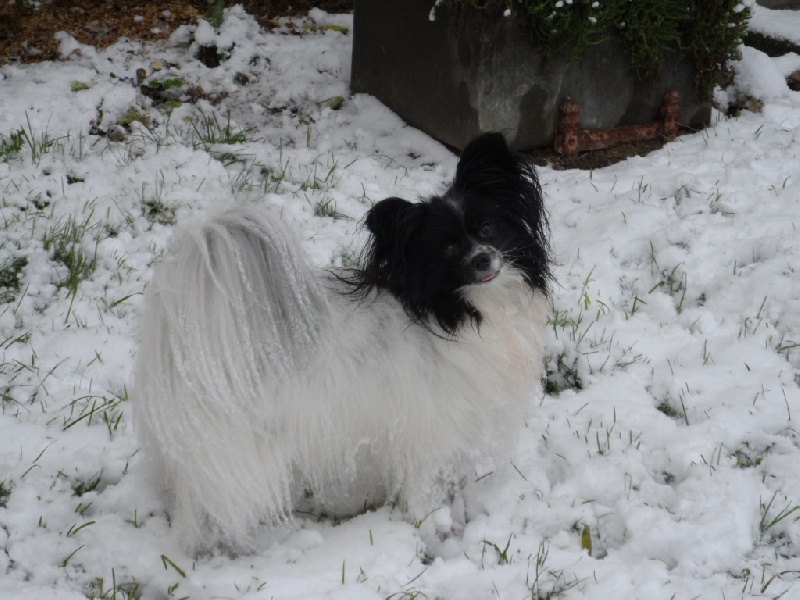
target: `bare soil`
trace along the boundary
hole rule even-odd
[[[215,3],[204,0],[51,0],[40,2],[38,8],[32,7],[29,2],[0,0],[0,65],[15,62],[25,63],[58,59],[58,44],[54,37],[55,32],[66,31],[82,43],[102,48],[112,44],[121,38],[144,40],[166,39],[179,25],[195,23],[198,18],[208,16]],[[351,12],[354,0],[236,0],[265,27],[275,26],[274,20],[279,17],[306,14],[310,8],[317,7],[332,13]]]
[[[600,168],[614,164],[633,156],[644,156],[663,147],[666,143],[666,139],[660,138],[652,140],[633,143],[620,144],[607,149],[579,153],[573,156],[566,156],[560,155],[551,148],[541,148],[529,152],[531,158],[534,163],[541,166],[550,165],[556,170],[574,169],[591,170]]]

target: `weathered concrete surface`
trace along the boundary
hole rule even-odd
[[[681,122],[698,128],[708,123],[710,105],[699,102],[694,83],[694,71],[690,60],[666,61],[655,80],[636,83],[620,41],[611,40],[577,63],[555,56],[543,62],[515,21],[503,18],[484,19],[478,11],[437,8],[435,21],[429,19],[434,0],[356,0],[354,15],[354,42],[351,85],[352,92],[373,94],[413,126],[456,148],[463,148],[475,135],[487,131],[502,131],[516,150],[550,145],[554,142],[559,102],[568,96],[580,103],[583,128],[609,127],[649,122],[656,118],[663,93],[676,89],[682,96]]]

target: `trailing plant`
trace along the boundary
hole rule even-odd
[[[594,48],[613,37],[621,38],[629,58],[632,71],[640,81],[656,76],[666,54],[672,52],[691,57],[696,67],[697,87],[702,99],[710,99],[715,85],[729,85],[732,73],[728,60],[738,58],[741,39],[745,36],[750,10],[739,0],[438,0],[435,5],[468,6],[496,17],[507,16],[518,20],[530,37],[535,48],[546,58],[558,55],[573,60],[582,59]]]
[[[742,39],[746,35],[750,11],[737,0],[694,0],[689,3],[689,15],[685,22],[685,41],[695,62],[698,89],[705,97],[710,97],[716,85],[727,86],[733,82],[733,70],[729,64],[729,60],[737,60],[741,58],[739,47]]]
[[[686,0],[661,0],[653,2],[629,2],[624,11],[620,11],[621,24],[618,29],[619,33],[625,44],[634,74],[640,79],[648,78],[656,75],[661,62],[664,48],[672,48],[679,47],[681,39],[681,21],[686,18]]]

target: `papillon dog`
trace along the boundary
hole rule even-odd
[[[391,501],[415,521],[442,505],[457,485],[473,474],[476,461],[508,461],[542,379],[550,265],[546,216],[535,170],[524,158],[511,153],[501,133],[478,136],[462,153],[452,185],[444,194],[413,202],[393,197],[374,204],[364,219],[369,238],[357,267],[334,270],[313,267],[278,215],[262,205],[231,208],[207,218],[185,230],[173,254],[159,265],[147,293],[134,385],[135,426],[152,471],[169,495],[172,524],[187,547],[198,549],[220,543],[247,548],[259,526],[290,520],[298,509],[342,517]]]

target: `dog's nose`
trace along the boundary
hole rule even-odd
[[[492,258],[488,252],[483,252],[474,256],[471,261],[471,265],[474,270],[479,271],[485,271],[490,269],[491,263]]]

